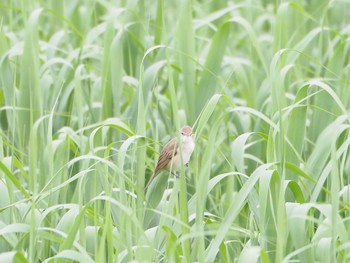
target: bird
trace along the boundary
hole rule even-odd
[[[194,151],[195,145],[194,139],[192,137],[192,128],[187,125],[182,127],[180,132],[181,148],[182,151],[180,151],[178,141],[178,137],[175,137],[168,142],[164,147],[159,157],[155,168],[151,177],[146,185],[145,192],[155,177],[163,170],[169,171],[176,176],[178,171],[180,170],[182,164],[188,165],[192,152]],[[182,155],[182,160],[180,159]]]

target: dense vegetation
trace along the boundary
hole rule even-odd
[[[128,0],[113,1],[101,0],[3,0],[0,4],[0,241],[0,262],[195,262],[350,262],[350,162],[349,158],[350,96],[350,2],[346,0],[279,0],[144,1]],[[194,127],[196,147],[188,168],[182,169],[179,180],[163,171],[145,194],[143,189],[153,170],[161,148],[185,123]]]

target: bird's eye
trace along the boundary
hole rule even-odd
[[[184,135],[184,132],[181,132],[182,135]]]

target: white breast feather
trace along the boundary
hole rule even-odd
[[[195,147],[195,144],[192,137],[186,137],[183,139],[182,146],[182,155],[183,163],[185,164],[189,162],[191,155]]]

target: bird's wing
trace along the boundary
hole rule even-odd
[[[174,156],[177,154],[177,146],[176,137],[175,137],[166,144],[163,149],[160,155],[155,169],[153,173],[146,186],[145,187],[145,192],[153,180],[162,169],[166,167],[166,166],[173,157]]]
[[[166,167],[166,166],[169,162],[177,153],[177,146],[176,137],[175,137],[166,144],[159,157],[154,173],[155,175],[159,173],[160,171],[161,170]]]

